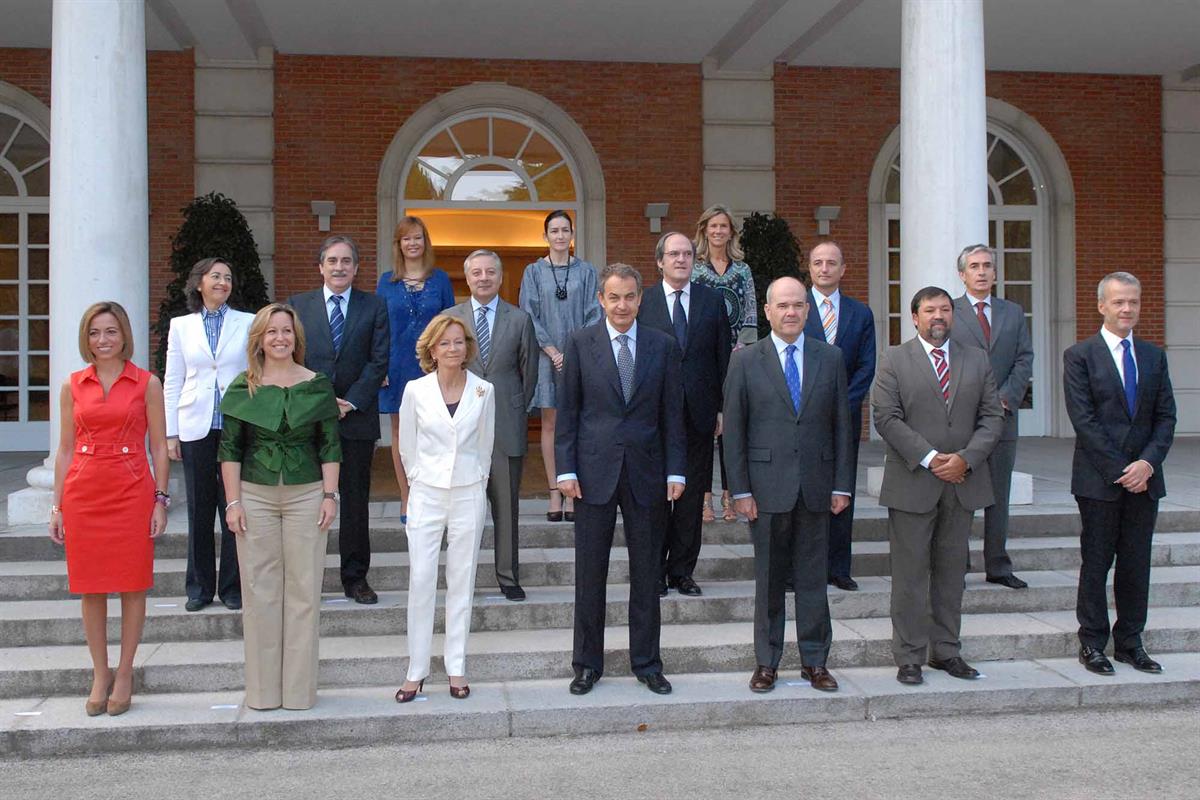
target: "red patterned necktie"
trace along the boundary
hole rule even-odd
[[[983,332],[985,344],[990,347],[991,331],[991,326],[987,318],[985,311],[987,303],[983,301],[976,302],[978,320]]]
[[[948,361],[943,350],[939,348],[934,348],[931,352],[934,359],[935,370],[943,395],[944,399],[948,404],[949,396],[949,370]]]

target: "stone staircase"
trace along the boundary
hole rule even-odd
[[[1150,617],[1144,644],[1167,669],[1163,676],[1142,675],[1119,663],[1115,679],[1091,675],[1074,661],[1078,516],[1060,507],[1014,512],[1010,548],[1016,571],[1031,587],[1018,592],[984,582],[982,572],[968,574],[963,623],[964,656],[984,672],[983,680],[965,683],[928,669],[924,687],[903,687],[895,681],[890,650],[887,524],[879,509],[867,507],[856,521],[855,572],[862,590],[853,594],[829,589],[835,636],[829,665],[843,686],[837,694],[818,693],[799,679],[796,651],[787,653],[778,689],[768,695],[752,695],[745,686],[752,668],[753,564],[745,523],[708,523],[696,575],[705,595],[692,599],[672,593],[662,601],[664,664],[676,691],[668,697],[653,696],[628,675],[628,563],[623,545],[615,547],[611,566],[605,677],[588,697],[570,696],[574,564],[571,525],[523,517],[521,575],[529,600],[510,604],[494,589],[490,527],[485,533],[467,660],[473,693],[466,703],[449,699],[435,634],[433,674],[419,702],[400,707],[391,700],[405,668],[405,611],[408,564],[403,531],[397,520],[381,515],[374,520],[371,583],[381,594],[378,606],[358,606],[340,595],[335,536],[330,536],[321,619],[321,692],[315,710],[258,712],[242,709],[241,616],[216,605],[195,614],[183,611],[186,537],[178,510],[157,547],[156,574],[138,666],[134,709],[123,717],[86,718],[82,706],[91,673],[75,599],[67,596],[63,556],[38,527],[0,532],[0,754],[95,753],[134,748],[166,749],[268,744],[333,746],[379,742],[637,730],[639,726],[692,728],[1131,704],[1196,702],[1200,693],[1200,511],[1162,511],[1154,543]],[[114,644],[119,602],[109,601]],[[973,565],[981,566],[980,541],[972,540]]]

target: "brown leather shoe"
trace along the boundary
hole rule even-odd
[[[801,678],[809,680],[812,687],[822,691],[833,692],[838,690],[838,684],[836,680],[826,668],[822,666],[806,667],[801,668]]]
[[[749,687],[752,692],[759,693],[766,693],[772,691],[775,686],[777,671],[769,667],[758,665],[749,682]]]

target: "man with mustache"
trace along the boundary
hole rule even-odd
[[[947,291],[934,285],[917,291],[910,304],[917,337],[886,350],[881,358],[871,396],[875,425],[887,446],[880,504],[888,508],[891,573],[892,648],[901,684],[922,684],[922,663],[961,679],[974,679],[980,675],[961,658],[960,626],[969,534],[975,510],[993,504],[994,496],[987,460],[1003,431],[1004,415],[987,355],[976,347],[949,346],[954,307]]]

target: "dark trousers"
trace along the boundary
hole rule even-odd
[[[1114,589],[1117,620],[1110,630],[1115,649],[1128,650],[1141,646],[1141,634],[1146,623],[1151,565],[1151,544],[1159,502],[1145,492],[1137,494],[1124,492],[1118,501],[1103,501],[1076,496],[1082,522],[1081,541],[1082,568],[1080,572],[1076,611],[1080,626],[1078,634],[1081,644],[1104,651],[1110,635],[1106,589],[1107,575],[1115,560]]]
[[[852,549],[852,533],[855,503],[857,469],[861,421],[860,415],[852,415],[853,438],[851,444],[851,459],[854,466],[850,488],[849,505],[839,515],[830,515],[829,528],[829,538],[828,577],[849,577],[851,573]]]
[[[339,526],[339,543],[341,580],[344,588],[349,589],[366,579],[370,564],[369,512],[368,508],[371,477],[371,469],[375,448],[375,441],[340,438],[343,456],[339,476],[339,492],[341,496]]]
[[[494,530],[494,547],[496,576],[500,586],[519,586],[519,544],[518,540],[519,494],[524,456],[509,457],[497,448],[493,453],[490,476],[487,486],[487,497],[490,504]]]
[[[665,483],[661,502],[651,507],[637,503],[631,490],[627,468],[623,466],[614,495],[607,502],[599,504],[575,501],[575,610],[573,666],[577,671],[586,667],[603,674],[607,578],[617,510],[621,510],[629,559],[630,584],[629,605],[629,650],[632,671],[638,675],[647,675],[662,671],[659,643],[661,626],[658,587],[660,578],[661,536],[665,502]],[[584,498],[589,497],[584,486]]]
[[[700,552],[702,541],[703,496],[710,488],[713,469],[712,431],[697,431],[689,425],[687,429],[687,455],[684,491],[680,498],[668,507],[662,553],[663,577],[668,580],[692,576]]]
[[[718,459],[720,475],[720,481],[722,493],[728,489],[727,476],[723,443],[723,436],[717,436]],[[706,486],[709,483],[710,479],[706,479]]]
[[[1017,439],[999,441],[987,460],[992,479],[995,502],[984,510],[984,551],[986,576],[997,577],[1011,575],[1013,571],[1011,559],[1006,548],[1009,516],[1012,472],[1014,468]]]
[[[754,644],[757,664],[777,669],[783,655],[786,618],[786,582],[793,584],[798,647],[802,664],[810,667],[825,666],[832,641],[832,631],[827,597],[826,564],[830,514],[827,510],[817,513],[808,510],[800,498],[796,506],[788,513],[761,513],[750,525],[754,550],[755,578]]]
[[[204,439],[180,443],[188,508],[188,553],[186,579],[186,593],[189,600],[211,601],[218,595],[222,601],[241,600],[241,592],[235,536],[227,526],[224,512],[226,501],[217,455],[221,431],[214,428]],[[214,516],[219,521],[221,533],[219,568],[218,573],[214,529]]]

